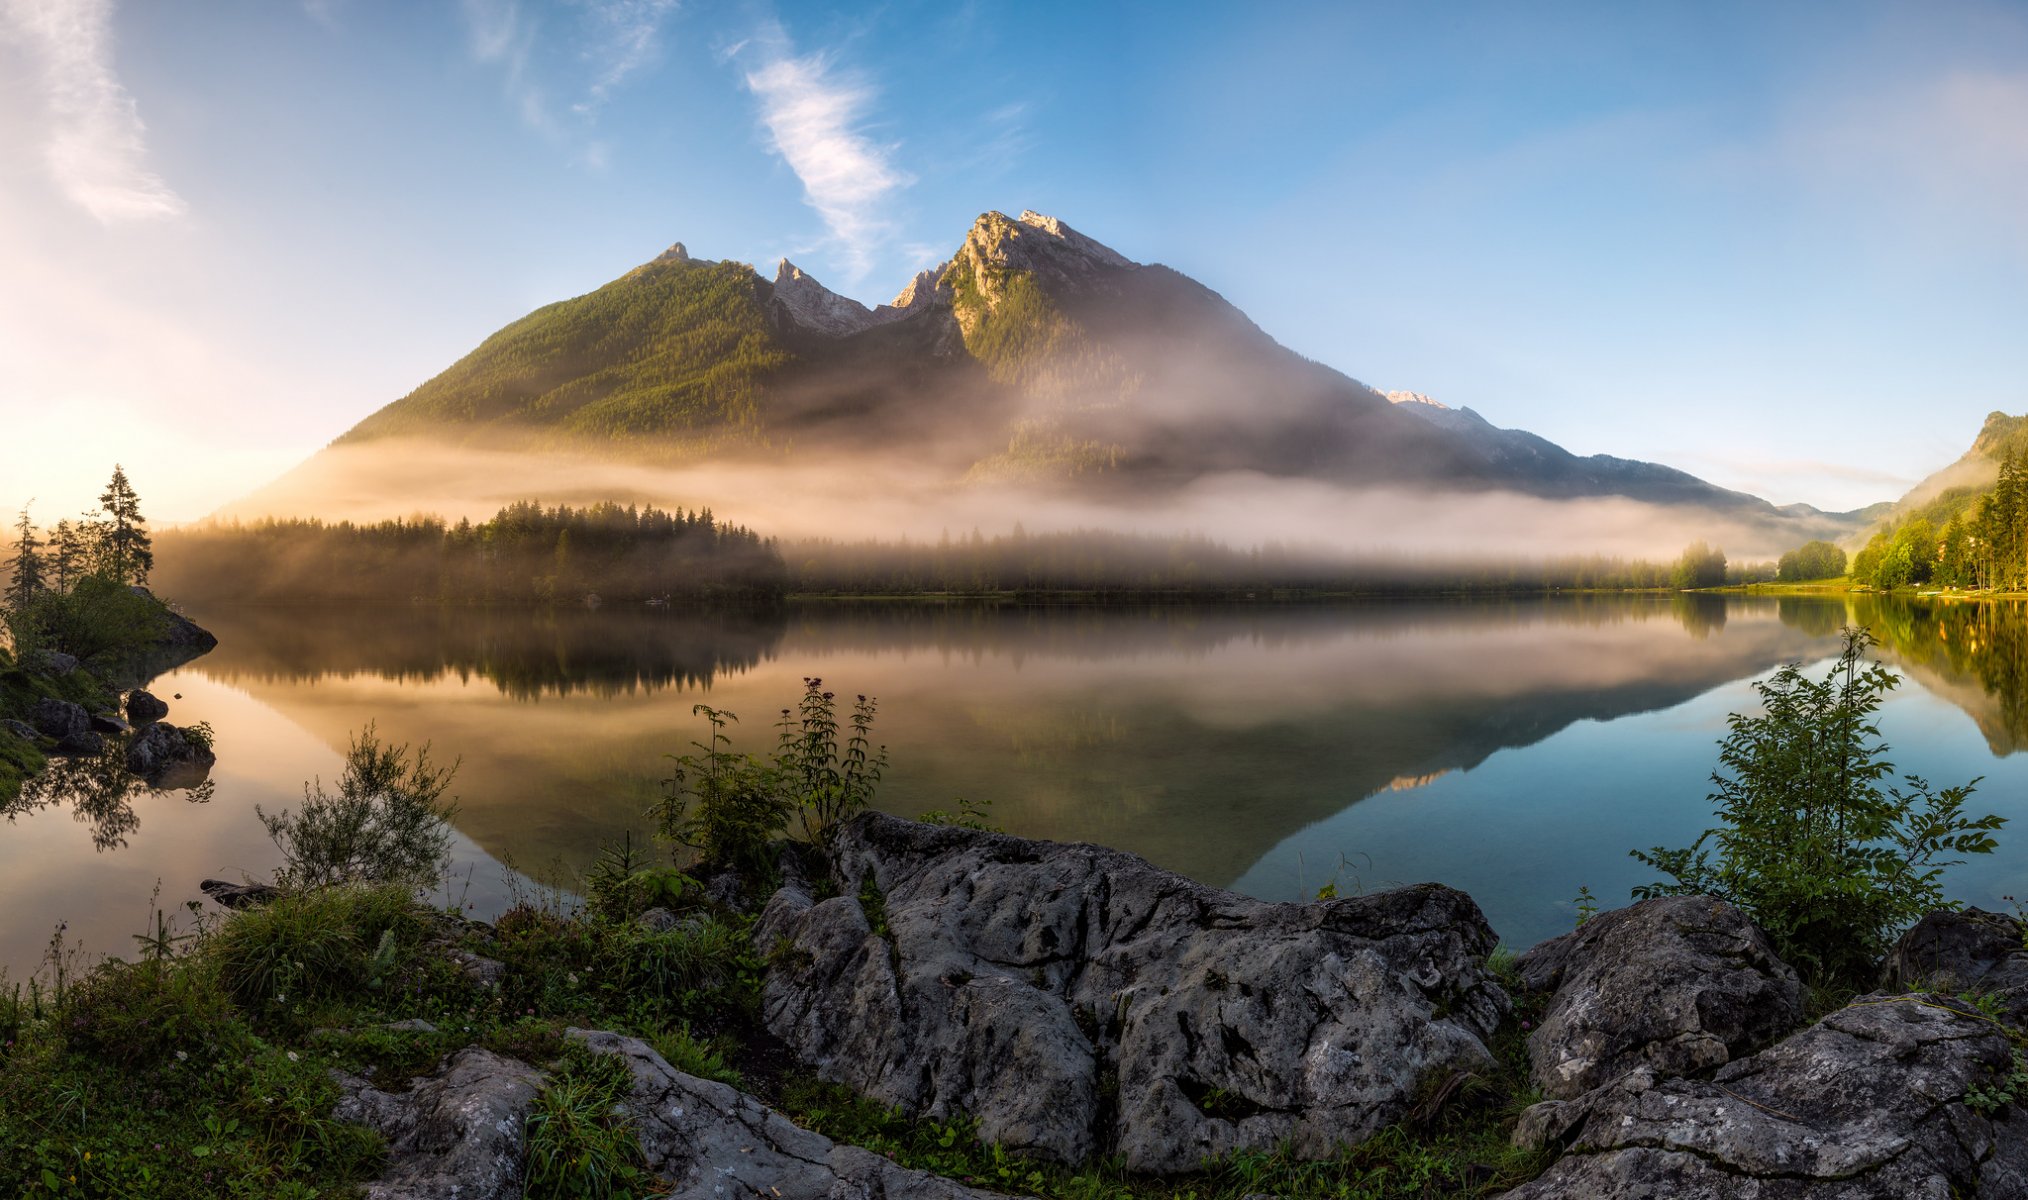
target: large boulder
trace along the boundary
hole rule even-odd
[[[1940,991],[1984,993],[1994,998],[2010,1024],[2028,1028],[2028,925],[2016,918],[1975,908],[1930,913],[1901,937],[1884,963],[1882,987],[1891,990],[1927,989]]]
[[[742,1195],[777,1200],[990,1200],[991,1194],[970,1189],[798,1127],[754,1098],[732,1088],[679,1073],[642,1041],[609,1033],[572,1030],[568,1035],[596,1053],[623,1056],[635,1082],[625,1110],[643,1151],[645,1166],[671,1189],[657,1194],[677,1200],[724,1200]],[[453,1053],[443,1071],[403,1092],[379,1091],[362,1078],[338,1074],[341,1094],[334,1116],[374,1127],[387,1142],[388,1163],[380,1178],[363,1189],[368,1200],[516,1200],[523,1195],[529,1110],[544,1081],[536,1069],[476,1046]]]
[[[2014,1105],[1967,1104],[1967,1092],[1990,1086],[2013,1070],[2014,1050],[2003,1030],[1965,1004],[1934,995],[1881,995],[1861,999],[1759,1054],[1725,1065],[1710,1080],[1662,1079],[1644,1066],[1576,1100],[1542,1102],[1523,1114],[1516,1141],[1559,1150],[1563,1156],[1538,1179],[1506,1194],[1508,1200],[1642,1200],[1664,1196],[1679,1200],[1949,1200],[1960,1196],[2028,1197],[2028,1121]]]
[[[1529,991],[1549,993],[1545,1012],[1528,1042],[1532,1081],[1545,1097],[1569,1100],[1643,1065],[1664,1078],[1712,1069],[1770,1042],[1795,1028],[1803,1017],[1800,982],[1758,928],[1733,905],[1704,896],[1654,898],[1598,915],[1573,932],[1537,945],[1516,961],[1517,970]]]
[[[129,771],[158,786],[188,786],[201,780],[215,763],[215,754],[204,742],[190,736],[187,731],[165,722],[158,722],[144,727],[127,746],[126,764]]]
[[[1496,939],[1469,896],[1428,884],[1317,904],[1268,904],[1201,885],[1116,850],[1027,840],[867,813],[840,829],[834,848],[836,896],[819,901],[812,887],[791,883],[771,899],[755,934],[772,965],[764,996],[765,1024],[820,1076],[919,1115],[975,1118],[982,1139],[1065,1163],[1116,1151],[1134,1171],[1184,1172],[1217,1155],[1292,1142],[1298,1154],[1320,1158],[1404,1116],[1422,1089],[1492,1065],[1486,1042],[1509,1006],[1482,966]]]
[[[90,714],[79,704],[46,696],[38,701],[30,716],[31,722],[38,732],[55,740],[55,750],[61,754],[96,754],[104,748],[103,737],[92,728]]]
[[[128,694],[125,701],[125,709],[128,719],[136,724],[143,724],[162,720],[168,715],[169,709],[166,703],[146,690],[136,688]]]
[[[992,1195],[925,1172],[903,1168],[883,1156],[858,1147],[837,1144],[822,1135],[797,1126],[750,1095],[725,1085],[678,1072],[642,1040],[611,1033],[569,1030],[567,1036],[593,1052],[621,1056],[634,1079],[628,1106],[647,1166],[671,1189],[664,1194],[672,1200],[723,1200],[730,1196],[756,1196],[779,1200],[832,1200],[863,1197],[885,1200],[985,1200]]]
[[[420,1080],[406,1093],[392,1094],[375,1089],[361,1079],[340,1074],[341,1098],[333,1114],[339,1119],[367,1125],[381,1134],[387,1145],[388,1165],[380,1179],[363,1189],[367,1200],[517,1200],[522,1196],[527,1110],[541,1086],[542,1075],[527,1065],[476,1046],[457,1051],[439,1076]]]

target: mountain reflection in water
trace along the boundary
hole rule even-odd
[[[990,820],[1012,833],[1114,844],[1212,884],[1293,899],[1336,875],[1342,889],[1436,878],[1473,892],[1504,937],[1519,944],[1569,928],[1567,899],[1584,883],[1610,902],[1629,882],[1628,848],[1688,840],[1709,820],[1708,779],[1726,711],[1753,703],[1745,682],[1783,662],[1829,656],[1839,626],[1857,619],[1881,636],[1884,656],[1911,676],[1886,713],[1896,762],[1945,782],[1989,776],[1975,802],[2008,813],[2028,769],[1994,761],[2020,745],[2028,619],[2021,605],[1677,595],[1230,606],[1056,606],[810,603],[761,612],[469,609],[223,610],[192,613],[220,636],[220,648],[170,677],[191,708],[171,720],[211,720],[221,756],[215,810],[232,808],[255,835],[236,834],[228,860],[184,853],[161,869],[166,904],[225,867],[263,870],[252,803],[284,803],[314,773],[330,777],[350,734],[372,721],[384,736],[459,758],[460,840],[482,874],[503,860],[531,872],[569,874],[624,831],[643,832],[669,763],[704,732],[696,702],[739,713],[736,744],[757,751],[773,743],[772,723],[809,675],[881,701],[876,733],[892,757],[880,804],[903,814],[990,800]],[[308,736],[318,755],[272,753],[282,726]],[[147,858],[151,833],[126,827],[124,856]],[[2002,835],[2003,855],[2028,829],[2025,819]]]

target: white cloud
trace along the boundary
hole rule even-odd
[[[817,211],[836,240],[855,279],[865,275],[874,251],[892,232],[883,205],[891,195],[914,181],[892,163],[895,146],[874,142],[860,124],[876,93],[864,80],[838,72],[827,53],[794,56],[778,28],[759,40],[767,60],[744,76],[746,85],[760,101],[762,118],[775,149],[803,183],[806,202]]]
[[[52,178],[64,195],[104,224],[178,216],[185,211],[185,203],[163,180],[146,168],[145,130],[132,97],[121,84],[111,65],[112,0],[0,0],[0,39],[22,46],[39,65],[47,122],[44,156]]]
[[[588,92],[586,107],[595,108],[632,75],[657,61],[661,52],[661,30],[677,8],[677,0],[606,0],[588,5],[588,22],[595,33],[584,55],[598,70]]]
[[[469,51],[474,61],[502,69],[508,101],[530,128],[558,143],[582,138],[614,92],[661,59],[663,30],[678,8],[678,0],[575,0],[578,21],[550,31],[518,0],[462,0]],[[584,149],[584,161],[602,167],[611,147],[595,143]]]

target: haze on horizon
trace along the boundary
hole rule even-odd
[[[28,502],[45,523],[89,505],[113,460],[125,463],[159,523],[195,518],[258,488],[529,309],[594,288],[680,238],[698,255],[767,261],[786,254],[837,290],[876,303],[943,255],[982,208],[1049,210],[1140,261],[1167,263],[1217,289],[1287,346],[1378,386],[1422,391],[1574,450],[1658,461],[1770,499],[1840,510],[1891,497],[1962,451],[1988,410],[2020,410],[2028,270],[2028,16],[2012,6],[1683,7],[1679,11],[1481,6],[1434,17],[1318,5],[1256,13],[1033,5],[1009,21],[978,5],[705,9],[668,0],[394,6],[356,0],[161,8],[99,0],[0,0],[0,148],[20,167],[0,180],[0,508]]]

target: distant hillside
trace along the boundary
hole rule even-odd
[[[1875,518],[1889,528],[1913,519],[1926,519],[1940,528],[1991,491],[1998,478],[2001,462],[2009,456],[2028,459],[2028,415],[2015,417],[1996,410],[1989,414],[1969,449],[1952,463],[1927,477]]]
[[[949,261],[915,278],[892,303],[871,309],[831,291],[785,260],[771,281],[744,264],[694,260],[681,245],[590,294],[544,307],[499,331],[440,375],[364,420],[338,442],[353,447],[396,436],[459,444],[565,449],[653,461],[835,461],[838,453],[892,453],[958,482],[1016,482],[1099,493],[1170,488],[1219,472],[1466,492],[1499,489],[1548,498],[1615,497],[1712,510],[1805,537],[1841,536],[1859,525],[1854,516],[1775,506],[1664,466],[1601,455],[1580,457],[1536,435],[1496,427],[1472,411],[1429,402],[1400,404],[1362,383],[1286,349],[1215,292],[1166,266],[1137,264],[1051,216],[981,215]]]
[[[1934,586],[2018,591],[2028,587],[2028,418],[1992,412],[1967,452],[1946,468],[1928,477],[1892,506],[1873,529],[1870,538],[1854,558],[1849,572],[1855,581],[1883,588]]]

